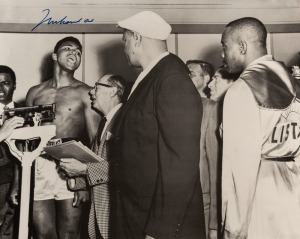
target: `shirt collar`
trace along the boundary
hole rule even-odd
[[[1,103],[0,104],[0,112],[3,112],[4,111],[4,107],[6,106],[10,108],[14,108],[15,106],[14,105],[14,101],[12,101],[6,105]]]
[[[120,103],[117,105],[109,111],[109,113],[105,116],[107,120],[107,122],[110,122],[113,117],[118,110],[119,110],[122,105],[122,103]]]
[[[144,75],[145,75],[149,72],[150,72],[153,67],[163,58],[168,55],[169,55],[169,52],[165,52],[163,53],[158,56],[153,60],[152,60],[149,64],[142,72],[142,73],[146,72],[145,73]]]

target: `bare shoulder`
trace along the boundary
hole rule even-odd
[[[35,98],[38,94],[42,92],[46,89],[47,89],[47,86],[49,89],[49,82],[51,80],[46,81],[42,83],[31,87],[27,93],[26,98],[26,104],[27,106],[32,105],[33,105],[33,102]]]
[[[49,85],[49,81],[51,80],[48,80],[40,84],[33,86],[29,89],[28,94],[30,93],[31,94],[35,94],[35,93],[44,89],[48,87]]]
[[[77,97],[79,97],[82,102],[83,102],[85,106],[90,106],[91,102],[90,97],[90,92],[92,89],[92,87],[83,82],[76,80],[75,80],[71,87],[72,87],[72,91],[74,96]]]
[[[73,82],[72,87],[74,87],[74,89],[83,92],[81,93],[89,92],[92,88],[92,87],[83,82],[82,82],[78,80],[74,80],[74,84]]]

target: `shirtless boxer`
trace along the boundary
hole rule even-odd
[[[28,92],[26,98],[26,105],[29,106],[56,103],[56,117],[54,121],[49,123],[56,125],[56,139],[63,142],[65,138],[75,138],[82,141],[88,136],[89,142],[93,138],[100,120],[98,114],[91,109],[89,92],[92,88],[80,81],[74,79],[74,73],[80,65],[81,61],[82,47],[78,39],[71,37],[66,37],[58,42],[55,47],[52,56],[54,63],[53,78],[38,85],[31,88]],[[75,239],[80,237],[80,229],[82,210],[82,205],[79,205],[80,200],[85,201],[85,196],[82,192],[74,197],[74,193],[68,190],[65,179],[62,173],[57,172],[55,160],[40,157],[36,159],[35,174],[34,202],[33,207],[33,221],[35,232],[37,238],[70,238]]]

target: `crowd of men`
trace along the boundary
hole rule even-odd
[[[177,56],[168,52],[166,40],[171,32],[171,26],[157,14],[151,11],[144,11],[117,23],[123,30],[124,50],[130,66],[143,69],[131,89],[127,88],[126,80],[118,74],[106,74],[98,80],[93,88],[74,78],[74,73],[81,63],[82,45],[75,37],[67,37],[57,42],[52,57],[54,64],[52,78],[30,89],[26,97],[26,106],[56,103],[56,117],[53,121],[43,123],[56,125],[56,136],[48,142],[49,147],[71,140],[78,140],[89,146],[91,150],[102,158],[96,163],[85,163],[74,158],[62,158],[58,160],[44,154],[35,160],[32,218],[33,238],[150,239],[180,238],[187,239],[247,238],[252,239],[283,239],[300,238],[298,223],[300,219],[300,172],[298,167],[300,110],[298,82],[281,62],[275,61],[272,56],[267,54],[266,42],[267,32],[263,23],[256,18],[248,17],[235,20],[226,25],[221,41],[223,49],[221,55],[224,65],[215,71],[210,63],[202,60],[190,60],[185,63]],[[20,185],[18,165],[1,142],[0,175],[0,238],[13,238],[18,224],[13,221],[14,208],[8,203],[17,204]],[[16,84],[16,77],[12,69],[6,66],[0,66],[0,107],[17,107],[12,100]],[[24,118],[14,117],[5,121],[0,129],[0,141],[5,140],[14,129],[23,126]],[[91,201],[87,218],[83,214],[87,201]],[[82,234],[86,226],[89,235]]]

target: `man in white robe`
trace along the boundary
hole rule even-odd
[[[222,55],[225,66],[230,73],[242,72],[239,78],[228,91],[225,97],[223,116],[223,156],[222,179],[222,204],[223,238],[271,239],[293,239],[300,238],[300,171],[298,166],[300,146],[299,133],[300,119],[299,84],[288,72],[284,64],[273,60],[272,55],[267,55],[266,42],[267,32],[265,26],[257,19],[248,17],[235,20],[227,25],[222,35],[222,42],[223,48]]]

